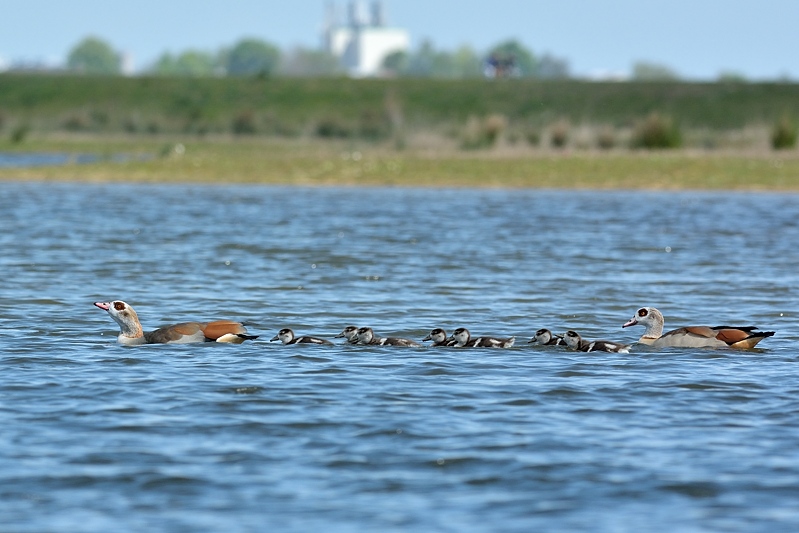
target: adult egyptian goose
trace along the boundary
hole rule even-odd
[[[536,331],[533,338],[527,344],[536,343],[542,345],[559,345],[561,346],[566,344],[562,336],[558,335],[554,335],[549,329],[543,328]]]
[[[121,332],[117,339],[119,343],[127,345],[174,343],[216,342],[240,344],[246,340],[255,339],[259,336],[248,335],[246,329],[241,323],[229,320],[223,320],[208,322],[188,322],[165,326],[150,332],[144,332],[136,312],[132,307],[123,301],[116,300],[109,302],[94,302],[95,306],[106,311],[119,325]]]
[[[472,338],[468,329],[464,328],[458,328],[453,333],[450,340],[454,341],[453,347],[480,347],[503,348],[511,348],[515,342],[515,337],[506,338],[480,337]]]
[[[297,337],[292,329],[288,328],[282,328],[272,339],[271,337],[270,342],[278,340],[287,345],[298,344],[332,345],[333,343],[329,340],[308,336],[301,336]]]
[[[362,327],[357,330],[358,344],[367,345],[385,345],[398,346],[419,347],[423,346],[421,344],[409,339],[392,337],[384,338],[375,335],[372,328],[368,327]]]
[[[572,330],[568,330],[563,336],[563,340],[567,346],[573,350],[585,352],[594,352],[599,351],[619,353],[629,353],[630,346],[623,344],[605,340],[588,341],[581,338],[579,334]]]
[[[740,327],[720,326],[713,327],[705,326],[693,326],[678,328],[663,334],[664,318],[661,312],[653,307],[641,307],[636,313],[631,320],[623,324],[623,328],[639,324],[645,326],[646,330],[638,342],[656,347],[692,347],[731,348],[750,349],[755,347],[762,339],[775,335],[773,331],[759,332],[755,326]]]

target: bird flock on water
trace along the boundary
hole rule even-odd
[[[187,322],[165,326],[145,333],[134,309],[128,304],[120,300],[106,302],[94,302],[95,306],[106,311],[120,327],[118,342],[127,345],[214,342],[239,344],[260,337],[249,333],[243,323],[232,320],[219,320],[208,322]],[[685,326],[663,333],[665,319],[661,312],[653,307],[641,307],[623,327],[641,325],[646,329],[637,343],[657,347],[707,348],[724,348],[753,349],[762,339],[775,335],[774,331],[760,331],[756,326]],[[345,338],[345,343],[358,345],[420,347],[425,346],[460,348],[512,348],[516,337],[472,336],[468,329],[459,327],[449,336],[444,329],[437,327],[419,341],[400,337],[381,337],[372,328],[349,325],[333,338]],[[585,340],[574,329],[558,335],[543,327],[527,343],[548,346],[563,346],[575,351],[629,353],[633,345],[606,340]],[[280,341],[286,345],[304,344],[333,345],[332,341],[321,337],[304,335],[297,336],[291,328],[282,328],[270,341]]]

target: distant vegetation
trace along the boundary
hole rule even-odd
[[[250,76],[217,78],[147,77],[11,74],[0,74],[0,136],[21,142],[30,135],[43,132],[153,134],[265,136],[379,140],[392,139],[402,144],[418,132],[432,133],[466,149],[485,148],[501,143],[561,148],[671,148],[683,145],[713,148],[733,139],[739,148],[746,140],[745,130],[763,130],[761,145],[784,149],[796,146],[796,119],[799,115],[799,85],[783,83],[585,82],[572,80],[486,79],[449,80],[408,78],[385,79],[295,78]]]

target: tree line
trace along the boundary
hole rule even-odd
[[[497,44],[483,53],[465,45],[453,51],[439,49],[429,40],[425,40],[415,50],[394,52],[386,57],[382,66],[382,76],[389,77],[443,78],[458,79],[489,77],[506,77],[548,79],[567,79],[571,77],[568,60],[548,53],[537,54],[513,38]],[[323,50],[298,47],[285,51],[273,44],[257,38],[244,38],[232,45],[212,52],[195,49],[188,49],[178,53],[164,52],[157,60],[142,71],[145,75],[202,77],[221,76],[262,76],[327,77],[346,76],[347,72],[337,57]],[[66,64],[68,71],[89,74],[114,75],[123,74],[123,54],[117,51],[107,42],[97,37],[86,37],[70,50]],[[682,81],[680,74],[668,66],[648,61],[637,61],[632,67],[629,79],[636,81]],[[746,82],[745,76],[735,72],[720,72],[718,81]]]
[[[298,76],[343,76],[347,74],[338,58],[324,51],[299,47],[285,51],[266,41],[254,38],[245,38],[232,45],[213,52],[191,49],[176,53],[166,52],[144,70],[145,74],[165,76],[270,76],[275,75]],[[516,40],[509,40],[498,44],[483,54],[467,46],[463,46],[454,51],[438,49],[427,39],[414,51],[392,53],[384,59],[383,72],[384,76],[448,78],[507,77],[525,77],[551,79],[564,79],[570,76],[568,61],[549,54],[537,55]],[[124,57],[107,42],[97,37],[87,37],[75,45],[69,52],[66,65],[69,71],[88,74],[111,75],[122,74]]]

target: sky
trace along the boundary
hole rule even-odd
[[[538,55],[546,53],[567,60],[572,74],[581,77],[627,76],[637,61],[666,66],[685,79],[714,80],[722,73],[741,75],[750,80],[799,79],[799,0],[504,0],[383,0],[388,24],[409,30],[413,47],[428,39],[438,49],[453,51],[464,44],[482,52],[502,41],[514,38]],[[148,67],[164,52],[178,53],[190,49],[214,52],[247,36],[262,39],[287,50],[297,46],[318,48],[326,7],[331,3],[344,13],[350,0],[133,0],[122,2],[103,0],[0,0],[0,66],[23,62],[63,65],[71,48],[88,35],[100,37],[118,51],[129,54],[137,71]]]

